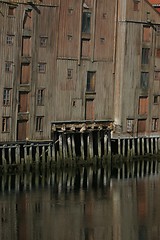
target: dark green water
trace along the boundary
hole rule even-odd
[[[80,173],[72,174],[72,178],[67,174],[63,174],[48,176],[46,174],[43,182],[43,174],[38,177],[39,184],[35,184],[35,180],[31,175],[26,177],[26,184],[20,175],[16,178],[10,178],[3,184],[11,184],[11,188],[4,186],[4,191],[0,193],[0,239],[3,240],[160,240],[160,176],[156,175],[140,178],[117,180],[116,179],[108,180],[105,176],[104,172],[89,170],[83,173],[83,178],[80,178]],[[12,183],[13,179],[16,183],[20,182],[17,187]]]

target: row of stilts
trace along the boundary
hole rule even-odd
[[[73,169],[68,169],[64,171],[57,170],[55,171],[51,171],[48,169],[43,170],[45,171],[40,171],[32,173],[31,172],[18,174],[4,174],[0,176],[0,192],[6,192],[16,191],[16,192],[29,190],[41,188],[45,187],[52,187],[52,190],[57,192],[75,190],[75,189],[95,187],[104,187],[108,185],[111,178],[122,179],[127,179],[135,177],[140,178],[138,177],[143,177],[150,174],[156,174],[160,171],[160,167],[159,162],[155,160],[148,160],[138,161],[127,163],[122,163],[121,167],[111,166],[107,166],[104,168],[98,168],[94,169],[90,167],[89,168],[81,167]]]
[[[47,142],[39,142],[35,143],[31,142],[26,142],[22,144],[6,144],[0,146],[0,167],[3,171],[7,171],[13,169],[29,170],[34,167],[38,169],[40,165],[44,168],[56,165],[59,166],[74,166],[83,163],[92,164],[96,162],[100,164],[104,162],[108,164],[112,164],[113,159],[115,155],[118,155],[130,159],[135,156],[144,156],[148,154],[158,155],[160,151],[160,138],[156,137],[130,138],[120,139],[122,138],[115,139],[111,139],[110,134],[104,131],[100,131],[96,130],[98,131],[93,131],[81,133],[82,132],[74,133],[69,133],[59,132],[55,133],[53,141]]]

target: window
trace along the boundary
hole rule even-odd
[[[160,58],[160,49],[158,49],[160,48],[156,49],[156,57],[159,58]]]
[[[157,95],[155,95],[153,99],[153,103],[156,104],[158,104],[159,96]]]
[[[86,99],[85,110],[85,119],[88,120],[94,120],[94,99]]]
[[[10,117],[2,117],[2,132],[9,132],[10,130]]]
[[[132,119],[127,119],[127,132],[131,132],[129,133],[133,132],[134,120]]]
[[[13,63],[11,61],[7,61],[5,64],[5,71],[8,72],[12,72],[13,70]]]
[[[14,16],[15,14],[15,7],[13,6],[9,6],[8,9],[8,16]]]
[[[155,71],[154,74],[154,79],[156,80],[160,80],[160,71]]]
[[[46,47],[47,46],[47,42],[48,38],[46,37],[40,37],[40,47]]]
[[[90,33],[91,29],[91,13],[89,12],[83,12],[82,19],[82,33]]]
[[[21,66],[21,70],[20,83],[23,84],[28,84],[30,82],[31,76],[31,64],[27,63],[22,63]]]
[[[139,107],[138,111],[139,109],[138,113],[141,115],[147,114],[148,112],[148,97],[146,96],[142,96],[140,97],[139,98]]]
[[[143,90],[144,90],[148,89],[149,75],[149,73],[147,72],[141,72],[141,80],[140,85]]]
[[[45,73],[46,71],[46,63],[39,63],[38,66],[38,72],[41,73]]]
[[[43,117],[42,116],[38,116],[37,118],[36,116],[36,131],[43,131]]]
[[[144,64],[148,64],[149,62],[149,53],[150,49],[148,48],[142,48],[142,58],[141,63]]]
[[[22,41],[22,56],[31,56],[31,37],[25,36],[23,36]]]
[[[156,118],[152,118],[152,127],[151,125],[152,131],[157,131],[158,129],[158,120],[160,119]]]
[[[151,42],[152,32],[152,31],[151,27],[147,26],[143,26],[143,41],[146,42]]]
[[[72,79],[73,75],[73,69],[67,69],[67,77],[68,79]]]
[[[37,105],[43,105],[44,103],[44,89],[38,89],[37,92]]]
[[[6,44],[9,45],[13,45],[13,40],[14,36],[12,35],[7,35],[6,38]]]
[[[3,92],[3,105],[6,106],[10,105],[10,95],[11,89],[5,88]]]
[[[90,91],[88,92],[92,91],[90,92],[95,92],[95,86],[96,76],[96,72],[89,72],[91,71],[87,72],[87,82],[86,91]]]

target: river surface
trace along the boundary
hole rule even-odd
[[[4,188],[0,190],[0,239],[3,240],[160,240],[160,177],[158,174],[141,178],[119,179],[106,179],[104,171],[82,170],[72,174],[65,173],[46,175],[43,182],[43,173],[39,174],[38,179],[38,184],[33,175],[21,176],[1,179],[4,184]]]

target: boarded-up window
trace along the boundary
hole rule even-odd
[[[156,57],[160,58],[160,49],[156,49]]]
[[[146,130],[146,119],[139,119],[138,122],[138,126],[137,127],[139,128],[137,129],[138,133],[144,133]]]
[[[141,78],[140,85],[143,90],[147,90],[148,89],[149,79],[149,73],[147,72],[141,72]]]
[[[9,132],[10,130],[10,117],[2,117],[2,132]]]
[[[3,95],[3,105],[5,106],[9,106],[10,104],[11,90],[12,89],[4,88]]]
[[[43,118],[45,118],[41,116],[37,116],[36,119],[36,131],[43,131]]]
[[[156,118],[152,118],[152,126],[151,127],[152,131],[157,131],[158,129],[158,120],[160,119]]]
[[[139,105],[138,114],[143,115],[148,113],[148,97],[144,96],[140,97],[139,98]]]
[[[82,43],[81,56],[84,58],[89,58],[90,56],[90,44],[91,44],[90,40],[86,39],[82,39]]]
[[[90,33],[91,29],[91,12],[83,12],[82,17],[82,33]]]
[[[23,28],[26,29],[30,30],[32,27],[32,11],[30,10],[27,11],[26,9],[24,16],[23,23]]]
[[[26,92],[20,92],[19,95],[19,112],[27,112],[28,110],[28,93]]]
[[[156,71],[155,70],[154,75],[155,80],[160,80],[160,71]]]
[[[132,119],[127,119],[127,132],[133,133],[131,132],[133,132],[134,120]]]
[[[17,128],[17,139],[20,140],[26,140],[27,134],[27,123],[29,123],[25,120],[21,120],[23,121],[18,121]]]
[[[151,42],[152,36],[152,31],[151,27],[147,26],[143,26],[143,41],[146,42]]]
[[[20,83],[23,84],[28,84],[30,81],[30,76],[31,72],[30,74],[31,69],[29,68],[31,68],[30,64],[26,63],[25,63],[21,65],[21,74]]]
[[[141,63],[144,64],[148,64],[149,62],[149,55],[150,49],[148,48],[142,48],[142,58]]]
[[[96,76],[96,72],[92,72],[90,71],[88,72],[87,73],[87,84],[86,91],[88,91],[91,92],[89,91],[94,92],[95,90],[95,86]]]
[[[85,118],[86,116],[86,120],[94,120],[94,99],[86,99],[86,109],[85,116],[86,114]]]
[[[31,56],[31,37],[26,37],[26,36],[22,38],[22,56]]]

